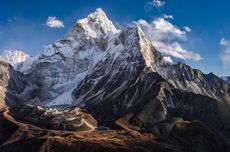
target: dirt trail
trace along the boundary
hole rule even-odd
[[[9,109],[6,109],[3,113],[4,118],[10,122],[18,126],[19,128],[24,130],[29,129],[29,126],[34,127],[37,129],[41,129],[39,128],[38,127],[23,123],[16,121],[13,117],[8,114],[9,113]]]

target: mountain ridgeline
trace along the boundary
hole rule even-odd
[[[191,147],[197,147],[192,151],[228,151],[230,134],[230,79],[226,77],[222,79],[212,73],[206,74],[183,63],[179,63],[171,65],[165,62],[162,54],[155,49],[151,41],[147,39],[141,28],[135,25],[128,26],[121,30],[117,29],[107,17],[103,10],[99,8],[94,13],[90,14],[87,18],[79,20],[63,37],[51,44],[40,54],[34,57],[26,55],[23,61],[15,59],[16,56],[1,56],[0,69],[0,107],[16,107],[19,105],[27,104],[35,106],[50,107],[57,107],[74,109],[79,107],[94,117],[94,128],[97,120],[98,124],[115,129],[121,128],[134,130],[140,132],[152,132],[167,137],[174,142],[179,144],[182,148],[173,151],[187,151],[185,142],[188,141]],[[216,137],[224,141],[216,145],[219,149],[214,148],[210,149],[210,145],[216,143],[212,139]],[[195,140],[203,140],[204,137],[207,141],[198,147]],[[191,139],[187,139],[183,134],[191,133]],[[195,132],[196,136],[190,132]],[[9,57],[15,58],[10,60]],[[64,128],[60,126],[56,128]]]

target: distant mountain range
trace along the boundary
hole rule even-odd
[[[136,25],[130,25],[121,30],[117,29],[107,17],[103,10],[99,8],[93,13],[87,16],[87,18],[79,20],[63,37],[51,44],[39,55],[32,57],[20,51],[6,51],[2,53],[0,65],[0,108],[11,107],[11,115],[22,122],[24,121],[40,127],[51,129],[61,129],[66,130],[68,127],[79,131],[100,128],[99,126],[106,128],[133,131],[143,136],[143,140],[139,139],[137,140],[141,147],[150,150],[154,143],[148,141],[149,148],[139,143],[140,142],[148,137],[144,134],[152,135],[156,135],[167,139],[170,151],[228,151],[230,146],[230,77],[220,78],[212,73],[206,74],[197,69],[193,69],[189,66],[181,62],[172,65],[165,62],[162,54],[156,50],[151,41],[147,39],[141,28]],[[70,122],[64,126],[60,126],[61,120]],[[85,112],[79,113],[73,110],[77,108],[81,109]],[[125,141],[130,135],[126,135],[121,139]],[[119,145],[112,144],[112,147],[119,148]],[[7,150],[9,147],[3,145],[3,150]],[[60,108],[54,112],[50,109]],[[86,141],[86,145],[91,145],[92,143]],[[201,144],[197,144],[198,141],[205,142]],[[131,146],[126,149],[131,151]],[[65,109],[71,110],[66,113]],[[74,125],[77,121],[79,125]],[[215,148],[210,148],[212,144]],[[67,116],[62,118],[61,115]],[[35,121],[35,117],[39,119]],[[48,125],[45,125],[44,120]]]

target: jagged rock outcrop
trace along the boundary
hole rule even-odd
[[[144,98],[138,105],[127,114],[123,116],[119,117],[117,121],[119,125],[124,125],[136,130],[143,131],[152,131],[165,134],[169,134],[172,130],[174,125],[177,121],[186,120],[186,121],[197,120],[201,121],[207,125],[211,128],[218,130],[229,137],[229,125],[230,105],[227,103],[221,102],[212,98],[202,95],[175,89],[165,82],[161,82],[157,87],[157,85],[151,86],[153,87],[151,90],[155,90],[153,88],[158,88],[152,100],[148,100],[148,98]]]
[[[178,64],[167,66],[169,65],[165,66],[159,68],[158,73],[177,89],[186,90],[184,91],[191,92],[197,94],[201,94],[218,100],[222,102],[226,102],[230,103],[230,85],[217,76],[212,73],[207,74],[201,73],[203,72],[197,69],[193,69],[189,66],[183,63],[179,62]]]

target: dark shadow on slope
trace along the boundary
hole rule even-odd
[[[22,73],[18,71],[15,71],[13,67],[9,64],[3,61],[0,61],[0,105],[1,107],[6,106],[10,107],[16,104],[18,105],[23,104],[36,97],[36,96],[39,92],[39,84],[35,81],[37,80],[28,80],[28,77]]]

